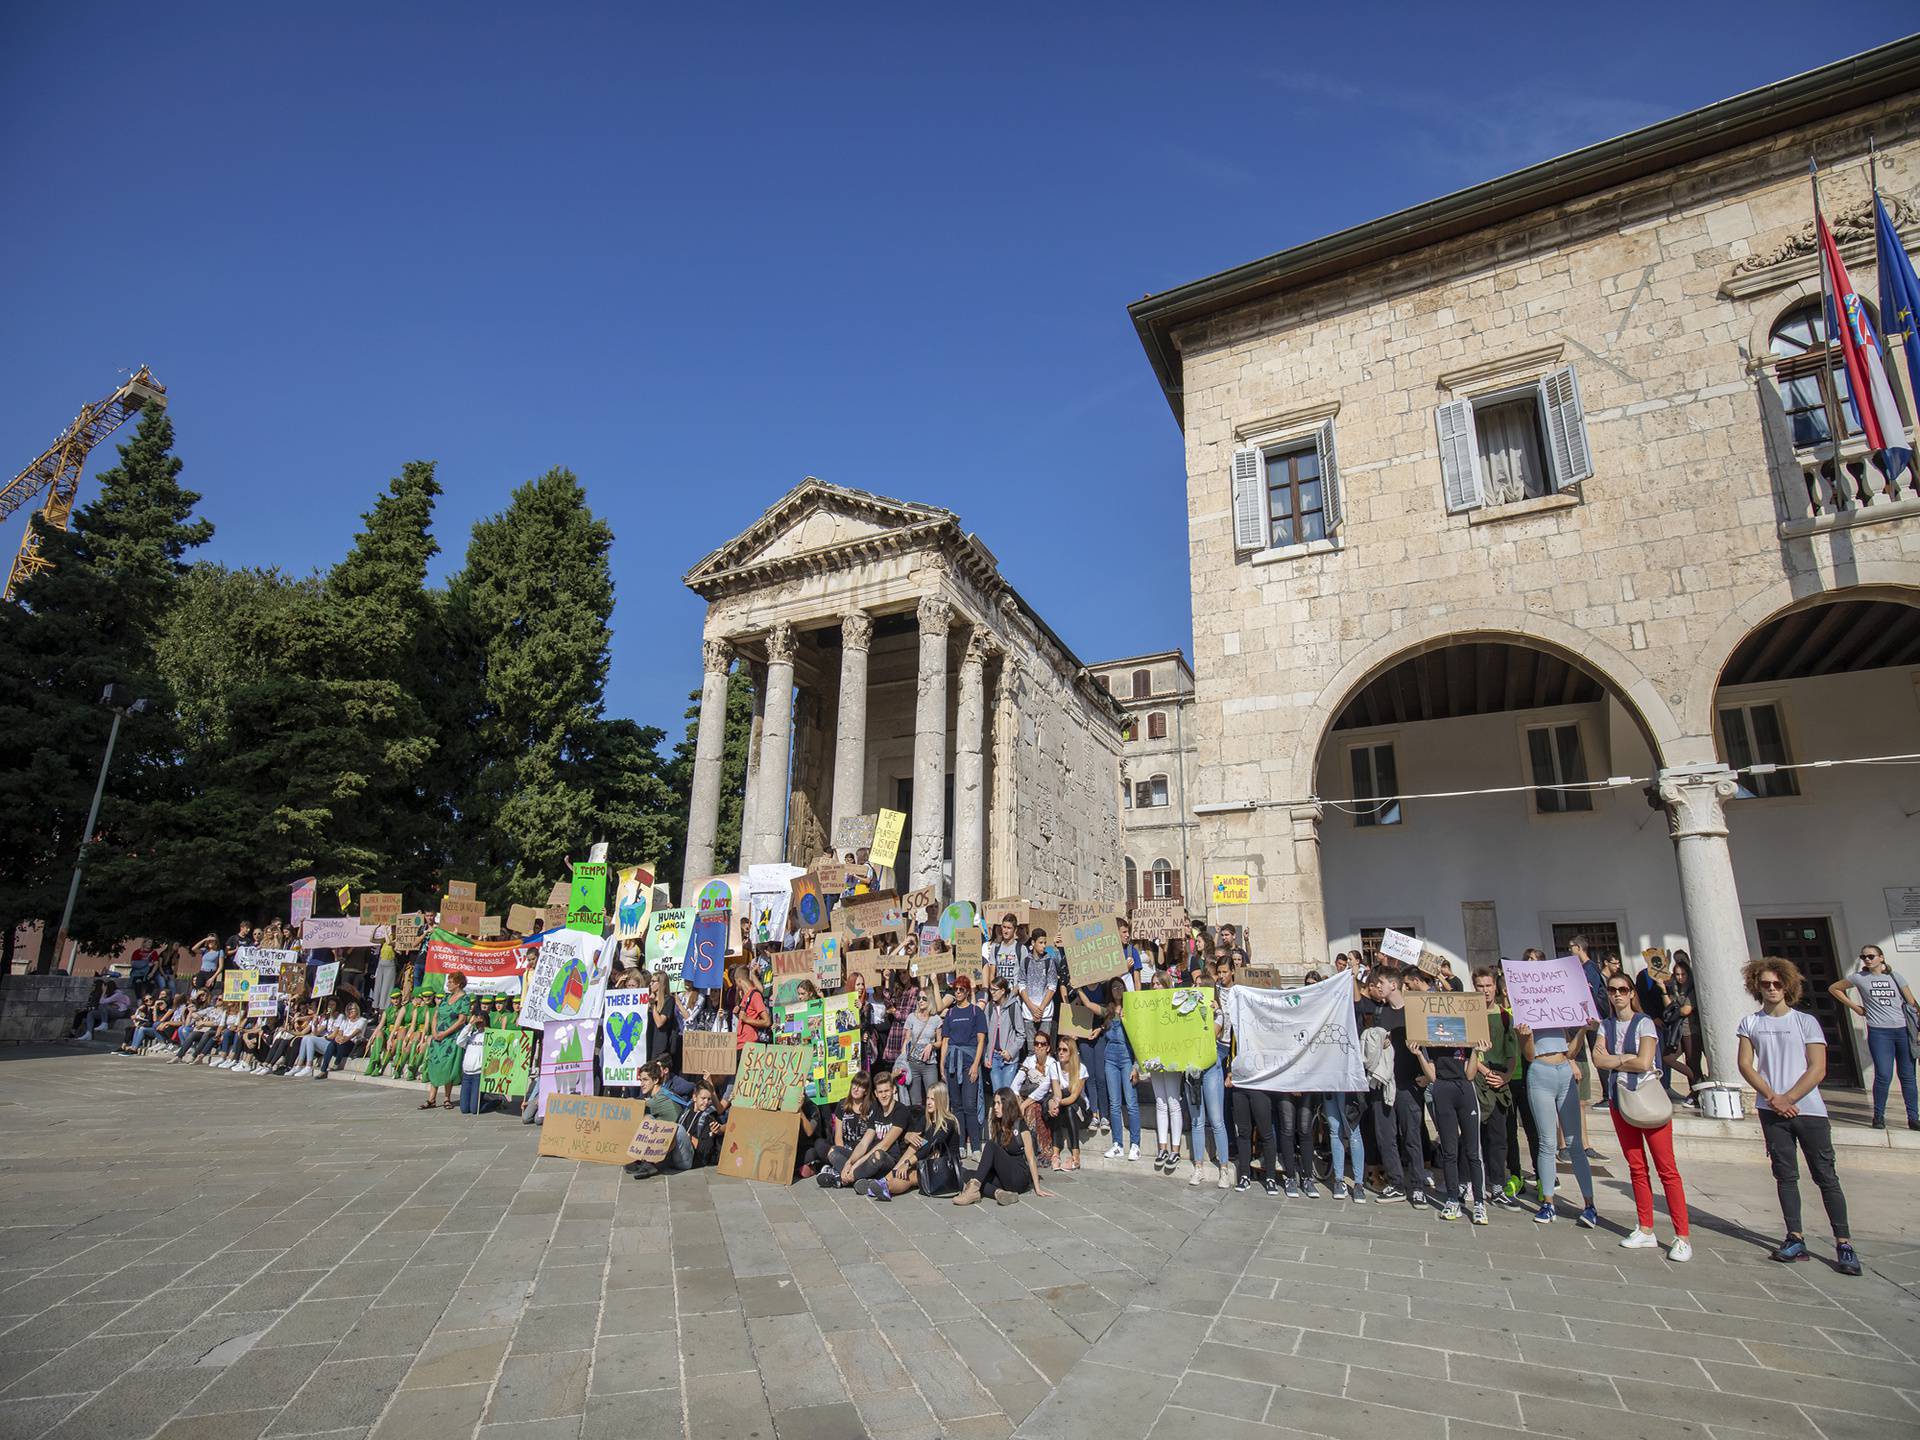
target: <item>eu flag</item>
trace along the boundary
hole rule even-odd
[[[1883,201],[1875,196],[1875,220],[1882,334],[1889,343],[1897,341],[1904,346],[1910,375],[1920,385],[1920,297],[1920,282],[1911,259],[1904,249]]]

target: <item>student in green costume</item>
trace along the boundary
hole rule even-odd
[[[448,1109],[457,1108],[453,1093],[461,1074],[461,1051],[456,1037],[466,1026],[471,1004],[465,994],[466,980],[464,974],[454,973],[447,976],[447,993],[433,1010],[427,1034],[430,1040],[426,1055],[426,1076],[429,1088],[427,1098],[420,1108],[427,1109],[443,1106]]]

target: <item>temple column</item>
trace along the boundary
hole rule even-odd
[[[693,771],[688,829],[683,864],[683,888],[699,883],[712,874],[720,803],[729,681],[728,672],[734,653],[730,642],[711,638],[703,643],[704,671]]]
[[[921,599],[918,606],[919,648],[915,726],[912,832],[912,888],[935,887],[937,894],[942,888],[942,863],[944,858],[945,770],[947,735],[947,638],[951,622],[951,606],[945,601],[931,596]]]
[[[830,845],[844,822],[864,814],[864,791],[868,706],[868,677],[873,621],[869,615],[856,611],[843,618],[840,680],[833,774]]]
[[[743,844],[742,865],[779,863],[785,861],[793,703],[794,662],[798,637],[792,625],[784,622],[771,629],[766,640],[768,659],[764,689],[765,701],[752,822],[752,844]]]
[[[1708,1068],[1715,1083],[1745,1089],[1737,1069],[1737,1024],[1752,1004],[1745,992],[1742,972],[1749,954],[1731,856],[1725,803],[1739,792],[1734,772],[1723,764],[1711,763],[1661,770],[1656,781],[1658,799],[1666,806],[1678,866],[1682,906],[1690,946],[1691,968]]]
[[[766,666],[756,662],[748,662],[748,669],[752,692],[752,710],[746,755],[744,791],[741,815],[741,865],[745,864],[746,846],[754,825],[759,794],[758,784],[760,753],[763,736],[766,690]]]
[[[984,791],[985,665],[997,649],[988,633],[976,627],[971,633],[960,667],[955,744],[955,839],[954,898],[980,903],[991,897],[985,894],[986,802]]]

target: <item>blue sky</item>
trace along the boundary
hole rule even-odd
[[[574,468],[615,532],[616,636],[609,706],[678,733],[685,694],[698,683],[701,606],[679,577],[805,475],[955,509],[1001,559],[1004,571],[1085,660],[1190,644],[1181,440],[1124,313],[1130,300],[1895,38],[1912,25],[1911,4],[1343,7],[1302,17],[1290,6],[977,6],[948,19],[915,7],[663,7],[60,5],[23,0],[0,15],[0,262],[9,342],[0,353],[0,469],[11,475],[124,369],[145,362],[169,388],[186,474],[218,529],[209,557],[305,572],[339,557],[376,492],[408,458],[440,462],[442,574],[514,485],[555,464]]]

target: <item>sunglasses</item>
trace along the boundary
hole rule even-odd
[[[1607,986],[1608,993],[1617,994],[1632,994],[1632,986]]]
[[[1785,989],[1784,981],[1776,979],[1763,979],[1758,982],[1761,989]]]
[[[1863,952],[1857,958],[1863,962],[1882,958],[1877,952]]]

